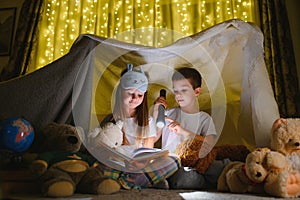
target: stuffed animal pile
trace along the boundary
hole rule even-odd
[[[188,167],[193,167],[200,173],[204,173],[213,161],[228,158],[232,161],[224,169],[219,177],[217,189],[222,192],[245,193],[263,193],[278,197],[300,197],[300,119],[279,119],[274,122],[270,147],[260,148],[251,151],[243,145],[222,145],[213,147],[205,157],[199,157],[202,145],[204,144],[203,138],[198,136],[185,141],[177,146],[176,153],[180,156],[182,165]],[[44,146],[45,152],[39,154],[37,158],[32,162],[31,168],[34,173],[39,179],[42,193],[47,196],[54,197],[63,197],[70,196],[76,192],[95,194],[109,194],[117,192],[121,189],[118,182],[111,179],[105,178],[96,159],[89,154],[79,150],[82,146],[82,142],[79,136],[82,129],[66,124],[61,124],[51,123],[45,127],[44,131],[46,144]],[[110,147],[115,148],[123,144],[122,121],[115,124],[108,124],[103,129],[95,130],[92,137],[93,142],[102,141]],[[108,133],[111,137],[106,137]]]
[[[197,135],[195,137],[187,140],[179,144],[176,149],[175,153],[180,156],[182,166],[187,167],[192,167],[196,169],[200,173],[204,173],[212,163],[215,160],[220,160],[228,158],[232,161],[245,161],[247,154],[251,152],[248,148],[243,145],[222,145],[213,147],[211,151],[210,151],[203,157],[199,156],[201,153],[201,148],[204,143],[203,138]]]
[[[232,162],[225,167],[218,181],[218,190],[237,193],[243,193],[247,192],[254,193],[264,193],[272,196],[281,197],[298,197],[300,194],[300,164],[299,159],[300,151],[300,119],[282,119],[282,118],[275,121],[272,128],[271,149],[266,147],[264,148],[259,148],[251,152],[247,157],[245,163],[241,162]]]
[[[111,194],[119,191],[120,187],[119,183],[111,179],[105,178],[96,160],[88,154],[81,151],[80,150],[82,143],[78,133],[82,129],[65,124],[61,124],[51,123],[45,127],[44,132],[46,144],[44,152],[38,154],[37,158],[32,162],[31,167],[33,173],[37,176],[40,183],[41,191],[45,196],[54,197],[64,197],[73,195],[75,192],[95,194]]]
[[[238,193],[264,193],[267,191],[274,193],[271,189],[275,189],[274,186],[279,186],[283,184],[278,176],[280,176],[286,173],[289,174],[289,165],[284,155],[276,151],[272,151],[268,148],[258,148],[248,154],[245,162],[232,162],[227,165],[222,172],[219,178],[217,187],[218,191]]]

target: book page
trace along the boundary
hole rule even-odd
[[[152,159],[150,158],[157,157],[160,155],[166,155],[168,154],[168,150],[163,150],[156,148],[143,148],[145,147],[139,148],[135,148],[134,146],[125,145],[118,147],[115,149],[120,153],[127,157],[131,160]]]
[[[136,161],[138,161],[135,163],[148,163],[152,160],[156,159],[156,158],[169,155],[169,151],[168,150],[164,150],[153,148],[140,148],[136,149],[135,146],[133,146],[123,145],[118,147],[112,148],[106,144],[101,141],[97,141],[96,143],[90,144],[91,145],[89,149],[90,152],[98,158],[100,158],[105,162],[103,163],[115,169],[117,169],[123,171],[137,172],[138,171],[143,169],[141,168],[134,168],[134,169],[129,167],[128,164],[130,165]]]
[[[132,157],[133,159],[135,158],[144,157],[142,156],[147,156],[147,155],[149,156],[154,155],[159,153],[160,155],[163,151],[164,152],[168,150],[163,150],[156,148],[136,148],[138,149],[134,149],[132,153]]]

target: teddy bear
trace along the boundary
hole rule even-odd
[[[290,162],[291,165],[293,169],[299,171],[300,173],[300,118],[278,118],[273,124],[272,129],[271,146],[270,144],[272,150],[278,151],[285,155]]]
[[[247,155],[245,162],[232,162],[225,166],[218,180],[217,190],[223,192],[246,193],[253,193],[266,194],[277,197],[295,197],[299,195],[300,190],[299,183],[300,177],[298,173],[291,169],[288,161],[285,156],[281,153],[276,151],[271,150],[270,148],[265,147],[263,148],[258,148],[253,151]]]
[[[245,193],[254,193],[267,194],[280,197],[285,197],[285,187],[288,183],[288,179],[286,177],[291,175],[290,167],[284,155],[276,151],[272,151],[266,147],[264,148],[257,148],[247,155],[245,162],[232,162],[227,165],[223,170],[218,180],[217,190],[222,192]],[[282,178],[286,178],[283,182]]]
[[[99,127],[97,127],[89,132],[88,136],[89,138],[90,143],[95,143],[97,146],[97,142],[101,141],[101,142],[105,143],[108,147],[113,148],[115,148],[121,146],[123,143],[124,135],[122,131],[123,123],[123,121],[119,120],[114,123],[112,122],[107,122],[103,128]]]
[[[201,151],[204,152],[201,148],[204,143],[203,137],[197,135],[194,137],[184,141],[177,146],[175,153],[180,157],[182,166],[187,167],[193,167],[196,171],[200,173],[204,173],[212,163],[215,160],[221,160],[227,158],[233,161],[241,161],[241,162],[245,161],[247,154],[251,152],[246,146],[242,145],[223,145],[215,146],[205,155],[201,156]]]
[[[272,130],[270,146],[271,150],[277,151],[283,154],[286,158],[293,172],[290,174],[280,175],[282,176],[278,178],[287,185],[286,191],[281,192],[276,196],[292,197],[296,197],[300,195],[300,136],[300,118],[279,118],[273,123]],[[277,191],[281,191],[283,189],[277,189]],[[285,182],[289,181],[289,184],[285,183]]]
[[[82,142],[80,138],[80,134],[83,135],[81,128],[66,124],[58,124],[53,122],[46,125],[43,131],[45,138],[44,151],[39,153],[35,159],[31,164],[30,169],[36,176],[40,184],[42,194],[51,197],[64,197],[73,195],[75,192],[95,194],[109,194],[117,192],[120,190],[120,185],[117,181],[104,177],[100,163],[98,163],[96,159],[86,152],[80,150],[82,146]]]
[[[268,165],[267,168],[269,169],[269,173],[264,183],[264,191],[268,194],[272,196],[281,197],[298,197],[300,194],[300,177],[299,173],[293,170],[289,164],[289,161],[286,159],[284,155],[280,153],[276,151],[271,151],[277,156],[268,159],[266,163],[272,163],[272,161],[270,160],[276,161],[278,164],[278,160],[282,160],[282,155],[284,159],[285,158],[285,168],[283,163],[282,166],[275,165]]]

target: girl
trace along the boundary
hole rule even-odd
[[[116,95],[115,104],[113,114],[107,116],[101,123],[102,128],[108,121],[114,122],[121,119],[124,123],[124,133],[125,144],[130,145],[136,145],[136,147],[145,147],[152,148],[154,145],[156,134],[156,130],[154,120],[150,117],[149,119],[147,97],[148,80],[141,67],[141,72],[133,71],[131,63],[127,67],[127,71],[123,72],[120,82],[117,88]]]
[[[140,71],[133,71],[132,65],[127,65],[127,71],[122,76],[116,92],[115,107],[114,105],[113,113],[105,118],[101,123],[102,128],[107,122],[115,122],[118,120],[123,120],[123,140],[124,145],[132,145],[137,148],[142,147],[153,148],[156,137],[156,128],[155,123],[152,117],[149,117],[147,103],[147,98],[148,80],[140,65]],[[107,166],[103,167],[104,174],[111,178],[119,181],[123,187],[127,189],[134,188],[142,188],[152,186],[164,180],[180,168],[180,162],[178,157],[165,156],[157,158],[146,163],[140,162],[135,162],[127,163],[127,169],[137,169],[138,173],[128,172],[123,172],[110,168]]]

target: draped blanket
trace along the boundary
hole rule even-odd
[[[69,53],[50,64],[34,72],[21,77],[0,83],[0,118],[6,118],[17,116],[22,116],[32,123],[35,129],[36,135],[35,145],[38,145],[39,133],[46,124],[53,121],[60,123],[72,123],[83,128],[86,133],[97,126],[102,118],[107,114],[112,112],[112,108],[116,86],[119,80],[121,71],[125,69],[127,63],[132,63],[135,67],[142,64],[149,77],[148,103],[151,112],[154,100],[159,96],[159,90],[163,88],[167,90],[167,97],[168,107],[176,106],[172,92],[171,76],[175,67],[189,63],[201,73],[203,78],[203,85],[199,100],[199,108],[211,114],[216,126],[219,137],[218,143],[240,143],[250,146],[269,146],[270,132],[272,124],[279,116],[278,110],[265,66],[263,47],[263,36],[261,32],[255,25],[235,19],[219,24],[189,37],[183,37],[170,45],[160,48],[131,44],[87,34],[80,35],[73,45]]]

